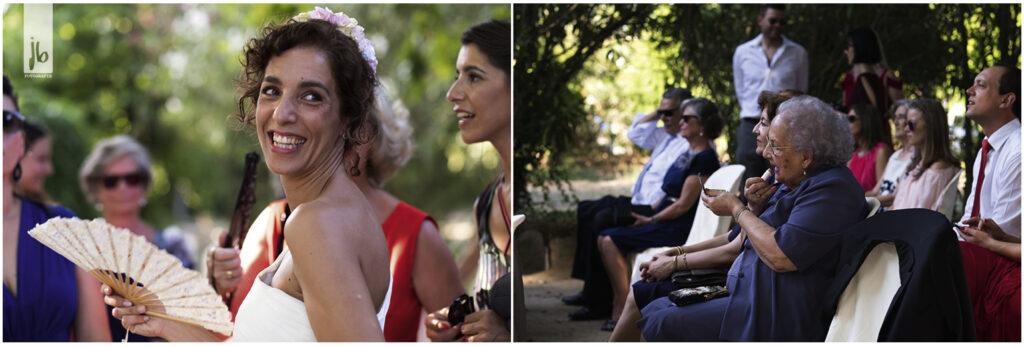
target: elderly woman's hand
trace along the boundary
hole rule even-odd
[[[426,329],[426,334],[429,339],[434,342],[453,342],[459,333],[462,323],[454,327],[447,321],[448,313],[448,307],[443,308],[431,313],[425,318],[424,322]]]
[[[121,321],[122,326],[126,328],[129,332],[146,336],[161,336],[168,322],[162,319],[145,315],[147,308],[144,306],[135,306],[129,301],[114,293],[110,287],[105,284],[101,286],[101,292],[104,293],[104,302],[108,305],[114,307],[111,312],[113,316]],[[120,337],[112,337],[116,339]]]
[[[506,327],[505,322],[495,311],[488,309],[479,311],[467,315],[464,323],[461,328],[462,333],[466,335],[467,342],[506,342],[510,341],[510,333]]]
[[[748,208],[752,211],[760,212],[764,210],[766,201],[778,189],[778,185],[769,185],[762,177],[754,177],[746,179],[744,190],[744,196],[746,197],[748,204]]]
[[[743,207],[742,203],[737,196],[725,191],[721,190],[705,189],[701,195],[701,199],[706,206],[714,213],[719,216],[732,216],[735,210]]]
[[[659,254],[653,257],[650,261],[642,263],[640,267],[642,279],[647,282],[654,282],[664,280],[671,276],[675,269],[674,259],[675,255],[667,256]]]

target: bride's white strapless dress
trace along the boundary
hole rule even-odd
[[[236,316],[233,334],[230,341],[274,342],[308,341],[316,341],[303,301],[291,296],[280,289],[274,288],[270,284],[283,259],[290,256],[290,252],[286,249],[273,264],[260,273],[246,297],[240,306]],[[382,305],[376,316],[380,326],[383,331],[390,300],[392,288],[389,274],[389,283],[387,292]]]

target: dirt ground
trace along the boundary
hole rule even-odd
[[[600,331],[600,327],[605,320],[579,321],[570,321],[567,315],[580,307],[564,305],[559,298],[577,293],[582,289],[583,281],[570,277],[576,240],[574,232],[569,236],[549,240],[548,249],[548,268],[543,271],[524,275],[524,298],[526,309],[526,330],[515,337],[516,342],[607,342],[611,332]],[[577,181],[571,182],[579,200],[593,199],[605,195],[629,195],[633,182],[628,177],[601,182]],[[575,206],[562,203],[556,208],[567,210],[574,210]],[[551,201],[561,201],[561,197],[554,193]]]
[[[552,257],[551,262],[554,266],[545,271],[524,276],[524,288],[526,311],[526,331],[523,337],[517,336],[515,341],[533,342],[606,342],[611,333],[599,330],[605,320],[579,321],[570,321],[567,315],[580,307],[564,305],[561,301],[561,297],[577,293],[583,287],[583,281],[571,278],[570,274],[575,240],[567,238],[552,240]]]

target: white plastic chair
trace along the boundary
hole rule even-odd
[[[698,200],[696,213],[685,246],[705,241],[727,232],[731,224],[732,216],[717,216]],[[739,185],[745,171],[744,165],[734,164],[717,169],[705,183],[705,188],[726,190],[731,193],[739,192]],[[648,249],[637,254],[634,258],[630,284],[640,280],[639,264],[651,260],[654,255],[659,254],[672,247],[657,247]]]
[[[877,213],[880,208],[880,201],[873,197],[866,197],[866,201],[868,205],[870,208],[869,212],[866,218],[869,218]]]
[[[941,196],[941,202],[937,212],[941,213],[946,216],[947,219],[953,221],[953,214],[956,201],[960,199],[960,193],[958,188],[958,184],[960,177],[964,170],[960,168],[954,176],[950,180],[945,187]]]
[[[838,303],[836,312],[831,322],[825,341],[830,342],[874,342],[878,340],[879,333],[891,302],[901,285],[898,254],[893,242],[884,242],[876,245],[866,258],[841,295]]]

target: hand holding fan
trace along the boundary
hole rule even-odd
[[[200,273],[183,267],[177,258],[159,249],[141,236],[100,221],[87,221],[74,218],[53,218],[29,231],[29,235],[84,269],[121,296],[135,304],[154,308],[146,311],[147,315],[163,318],[201,327],[225,335],[230,335],[232,331],[231,313]]]

